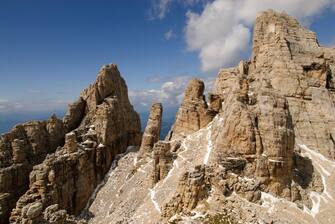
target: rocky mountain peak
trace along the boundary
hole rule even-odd
[[[298,21],[284,12],[276,12],[272,10],[268,10],[258,14],[256,20],[254,27],[253,42],[253,56],[257,56],[266,47],[281,48],[281,54],[286,54],[294,56],[298,56],[299,54],[304,55],[309,52],[321,52],[319,48],[320,47],[315,33],[311,31],[300,25]]]
[[[204,92],[205,86],[203,81],[194,78],[190,80],[187,87],[186,86],[185,95],[185,99],[191,100],[194,99],[199,99],[203,98],[204,94]]]
[[[126,151],[129,146],[135,147],[140,145],[141,138],[139,117],[130,103],[128,97],[127,87],[116,66],[112,64],[103,67],[98,74],[96,82],[83,91],[77,101],[69,105],[66,115],[61,121],[53,114],[49,120],[40,122],[35,121],[16,126],[10,132],[0,137],[0,223],[49,223],[56,219],[60,222],[71,219],[66,213],[77,215],[90,203],[89,198],[110,168],[117,155]]]
[[[159,139],[163,107],[160,103],[153,103],[145,131],[141,136],[139,118],[128,99],[127,87],[118,70],[116,65],[107,65],[100,70],[96,82],[83,91],[77,101],[70,105],[62,121],[53,116],[50,120],[42,122],[31,122],[18,126],[0,138],[0,223],[26,223],[198,223],[226,222],[231,223],[333,223],[335,219],[334,213],[335,183],[335,90],[334,85],[335,63],[335,49],[320,47],[314,33],[301,26],[298,21],[286,14],[269,10],[258,15],[254,29],[253,52],[250,60],[240,62],[236,67],[221,69],[209,94],[207,103],[204,93],[205,85],[200,79],[192,79],[188,85],[174,123],[164,141]]]
[[[175,123],[166,139],[155,143],[151,153],[144,157],[138,157],[136,153],[131,154],[120,163],[119,170],[129,170],[132,176],[117,187],[117,193],[113,193],[110,200],[103,199],[111,187],[120,181],[116,171],[99,194],[89,210],[96,215],[92,222],[115,223],[125,221],[131,223],[212,223],[209,221],[219,219],[235,223],[298,223],[302,220],[311,223],[326,223],[335,218],[331,210],[334,206],[331,199],[335,193],[331,188],[335,174],[331,169],[335,167],[334,156],[334,97],[333,79],[334,73],[334,50],[319,46],[316,35],[299,24],[297,20],[284,13],[280,13],[269,10],[258,15],[254,30],[252,58],[247,61],[241,61],[236,67],[221,69],[209,94],[207,103],[204,96],[204,84],[201,80],[193,79],[186,88],[184,98],[177,113]],[[100,211],[104,206],[110,209],[109,216],[105,217]],[[132,212],[124,209],[114,205],[115,201],[131,208]],[[137,161],[133,167],[128,166],[133,161]]]
[[[167,137],[168,140],[179,139],[177,138],[183,137],[200,129],[204,127],[211,121],[215,114],[215,112],[211,111],[208,107],[204,94],[204,89],[205,87],[203,81],[197,79],[193,79],[189,81],[189,82],[186,88],[183,101],[177,113],[175,122],[172,128]]]
[[[151,153],[153,148],[154,144],[158,142],[160,138],[160,134],[161,128],[162,119],[163,107],[161,103],[156,103],[152,104],[147,124],[145,130],[143,134],[142,139],[140,150],[139,150],[141,154],[150,153]]]
[[[87,110],[95,110],[96,106],[102,103],[105,98],[109,97],[113,97],[117,98],[125,103],[129,104],[128,96],[128,92],[126,84],[124,80],[121,76],[117,66],[113,64],[105,65],[100,69],[97,77],[96,82],[88,87],[87,89],[83,90],[80,96],[87,104]]]

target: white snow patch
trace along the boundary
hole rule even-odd
[[[191,214],[193,216],[189,217],[194,220],[199,218],[203,218],[207,215],[204,213],[202,213],[198,211],[192,211]]]
[[[306,156],[311,159],[311,160],[313,164],[319,172],[323,183],[324,189],[323,194],[324,192],[325,196],[324,195],[320,196],[326,201],[328,200],[324,197],[327,196],[329,199],[334,200],[334,199],[327,189],[328,188],[327,181],[327,177],[331,176],[331,172],[335,167],[335,162],[330,160],[321,154],[307,147],[306,145],[302,144],[298,144],[299,147],[305,151],[301,154],[305,156]]]
[[[176,158],[173,163],[173,167],[174,166],[177,168],[179,168],[179,166]]]
[[[261,192],[261,199],[263,203],[262,204],[263,207],[267,207],[269,208],[268,212],[271,213],[272,213],[273,210],[276,203],[280,202],[280,199],[279,199],[275,197],[269,193],[263,192]]]
[[[151,200],[154,205],[155,209],[160,213],[161,213],[160,207],[158,203],[155,198],[156,193],[154,189],[149,189],[150,193]]]
[[[164,184],[172,175],[172,173],[175,168],[175,166],[173,166],[169,171],[166,177],[164,178],[163,183]]]
[[[135,156],[133,164],[135,167],[138,161],[137,156]]]
[[[255,179],[254,178],[250,178],[243,176],[245,177],[240,177],[239,175],[238,179],[243,181],[252,182],[250,181],[255,181]]]
[[[142,173],[146,173],[146,171],[140,168],[139,167],[137,171]]]
[[[299,147],[305,150],[309,153],[321,160],[327,162],[331,163],[332,164],[331,166],[335,167],[335,162],[330,160],[320,153],[317,152],[309,148],[305,145],[303,144],[299,144]]]
[[[97,146],[100,148],[105,147],[104,144],[101,143]]]
[[[276,163],[284,163],[284,161],[272,159],[268,159],[268,161]]]
[[[211,137],[211,133],[212,135],[211,129],[209,129],[207,135],[208,144],[207,145],[207,153],[205,155],[203,162],[206,166],[207,165],[209,158],[210,155],[213,147]]]
[[[321,202],[320,194],[319,194],[315,192],[311,192],[310,195],[310,197],[312,201],[312,209],[310,211],[311,215],[314,217],[319,213],[320,207],[320,200]]]

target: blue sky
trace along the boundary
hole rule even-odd
[[[176,106],[182,97],[182,92],[190,76],[198,76],[210,84],[219,67],[234,65],[240,57],[247,58],[250,52],[250,39],[254,14],[263,8],[250,9],[251,14],[244,14],[231,20],[232,16],[228,13],[226,5],[233,4],[231,9],[239,9],[242,5],[256,0],[194,0],[73,0],[0,0],[0,113],[11,113],[21,111],[30,112],[64,110],[65,106],[79,95],[80,91],[94,81],[99,68],[104,64],[116,63],[127,83],[133,103],[138,110],[145,110],[153,100],[160,100],[168,106]],[[335,16],[333,8],[334,0],[313,1],[309,0],[291,0],[296,3],[279,4],[273,3],[272,7],[286,10],[304,22],[308,21],[311,29],[316,32],[322,44],[331,45],[335,43]],[[226,52],[224,44],[231,32],[231,28],[241,24],[244,29],[233,39],[241,42],[239,48]],[[207,51],[213,46],[222,51]],[[212,27],[218,29],[213,32],[206,31]]]

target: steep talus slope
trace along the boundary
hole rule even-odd
[[[110,169],[118,154],[125,152],[129,146],[139,146],[141,141],[141,130],[139,117],[129,102],[127,87],[116,66],[112,64],[105,66],[100,70],[96,82],[83,91],[77,101],[69,106],[68,111],[62,121],[53,116],[48,122],[33,122],[17,126],[12,131],[1,138],[1,151],[8,150],[7,156],[12,160],[13,165],[8,162],[9,167],[0,170],[5,175],[0,175],[3,190],[20,190],[10,205],[1,205],[1,211],[12,212],[9,221],[13,223],[76,223],[75,218],[68,215],[79,215],[91,203],[90,198],[93,192],[98,190],[97,186],[103,182],[105,175]],[[29,170],[24,172],[19,170],[23,166],[28,166]],[[5,214],[4,219],[1,223],[8,223],[8,214]],[[18,186],[27,182],[30,183],[21,190]],[[16,168],[18,171],[7,174],[7,170]],[[12,207],[16,202],[16,207],[11,211]]]
[[[315,34],[299,25],[295,19],[284,13],[266,11],[258,15],[254,29],[252,58],[246,62],[241,62],[236,68],[222,69],[219,73],[207,102],[203,96],[203,83],[199,80],[192,80],[186,90],[184,99],[177,114],[175,123],[165,141],[157,141],[147,156],[139,156],[134,153],[120,159],[121,166],[111,172],[105,186],[101,189],[89,210],[91,215],[90,223],[210,223],[214,220],[227,220],[238,223],[334,223],[335,216],[332,211],[334,207],[335,150],[334,145],[334,100],[335,49],[330,49],[319,46]],[[118,183],[117,189],[112,190],[113,183]]]

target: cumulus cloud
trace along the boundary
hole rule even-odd
[[[137,90],[129,91],[129,96],[134,106],[139,110],[147,110],[153,102],[160,102],[166,107],[175,107],[181,103],[183,99],[185,89],[189,81],[194,77],[187,75],[184,76],[172,77],[161,84],[160,88],[155,89],[143,90]],[[210,90],[212,85],[214,81],[214,77],[204,77],[206,78],[201,78],[205,84],[206,90]]]
[[[177,37],[173,29],[171,27],[171,29],[167,31],[164,35],[164,37],[166,40],[170,40]]]
[[[305,23],[312,20],[314,16],[320,13],[327,8],[335,5],[335,0],[282,0],[278,1],[260,0],[214,0],[206,5],[201,13],[187,12],[187,21],[185,31],[187,46],[190,51],[198,52],[203,71],[210,71],[225,66],[229,66],[236,63],[241,56],[250,46],[252,24],[254,23],[257,13],[271,8],[278,11],[285,11]]]

